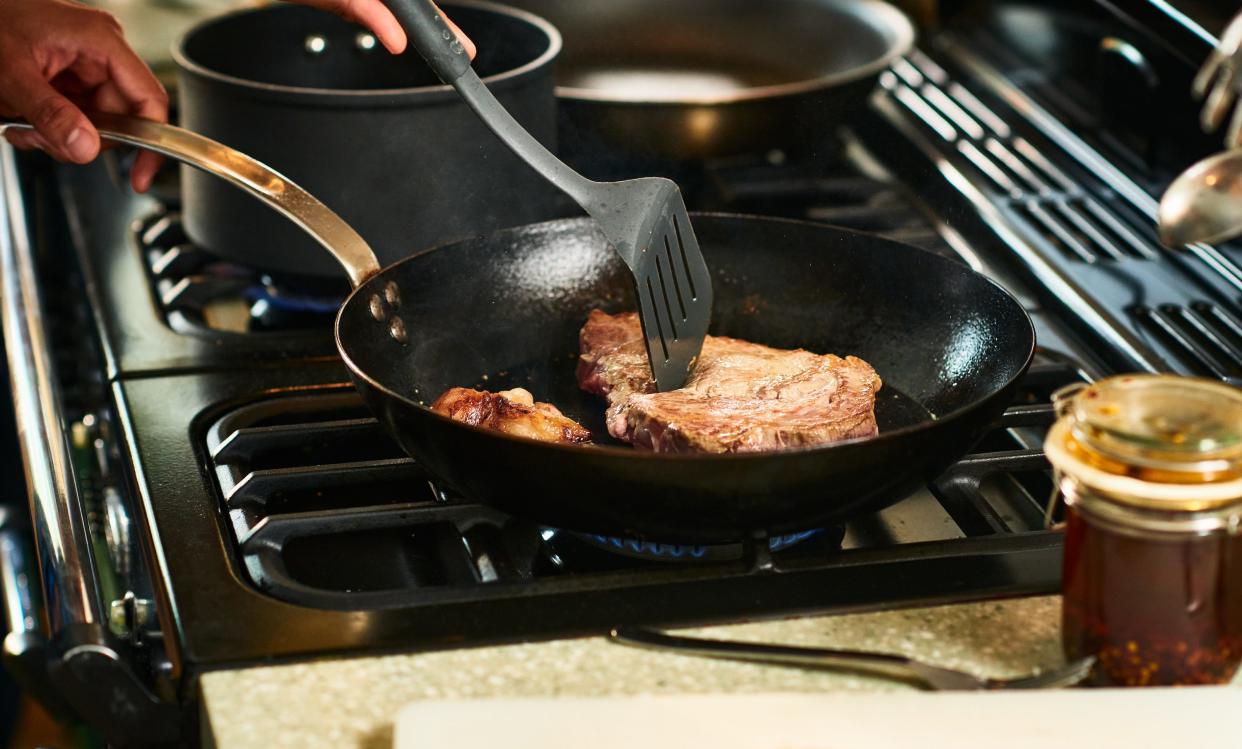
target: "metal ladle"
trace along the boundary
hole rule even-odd
[[[1216,243],[1242,235],[1242,147],[1220,153],[1195,163],[1171,183],[1160,201],[1158,219],[1160,240],[1169,248],[1201,243]]]

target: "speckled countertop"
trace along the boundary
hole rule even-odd
[[[391,746],[393,721],[401,707],[420,699],[658,693],[875,691],[910,689],[900,684],[866,677],[719,661],[619,647],[598,638],[430,653],[333,660],[209,674],[202,679],[205,731],[220,749],[295,747],[301,749],[321,747],[378,749]],[[832,617],[813,617],[725,626],[695,631],[720,637],[902,653],[933,663],[994,677],[1021,675],[1062,664],[1059,639],[1060,597],[1045,597]]]

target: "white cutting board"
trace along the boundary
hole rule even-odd
[[[1050,748],[1117,749],[1242,747],[1242,690],[1234,687],[1201,687],[1173,689],[1087,690],[976,693],[688,695],[599,698],[553,698],[428,701],[411,704],[400,712],[395,727],[395,749],[714,749],[1005,749]]]

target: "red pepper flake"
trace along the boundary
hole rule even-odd
[[[1114,533],[1086,522],[1072,507],[1067,515],[1065,548],[1063,638],[1068,658],[1096,655],[1097,663],[1090,681],[1102,685],[1131,686],[1227,683],[1242,663],[1242,594],[1242,536],[1212,536],[1172,540],[1156,540]]]

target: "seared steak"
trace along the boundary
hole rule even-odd
[[[607,428],[614,437],[657,452],[744,452],[806,447],[878,434],[874,402],[882,381],[869,364],[853,356],[818,355],[804,350],[781,350],[732,338],[708,336],[699,359],[684,389],[657,393],[647,362],[640,323],[636,313],[609,314],[594,309],[580,334],[579,386],[608,399]]]
[[[588,430],[562,414],[555,406],[545,403],[536,403],[531,393],[521,388],[495,393],[463,388],[452,388],[441,395],[432,405],[433,410],[455,420],[509,434],[548,442],[585,443],[590,441],[591,435]]]

